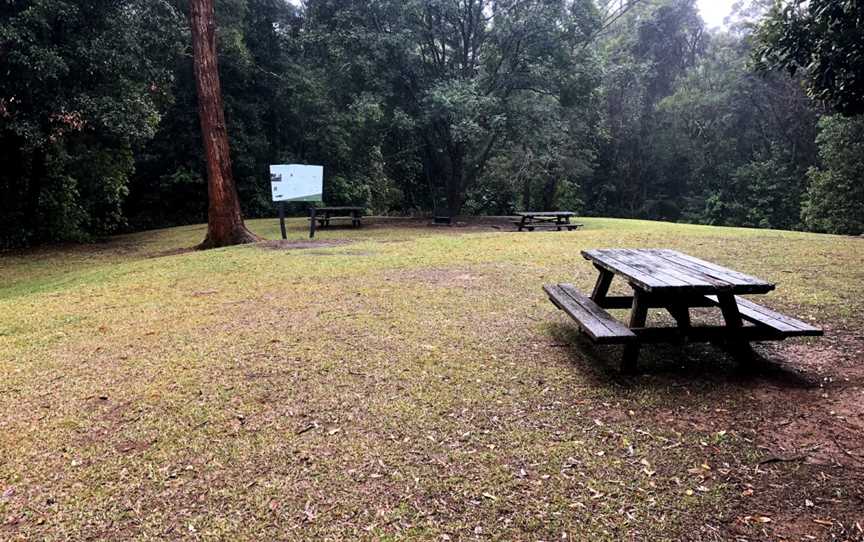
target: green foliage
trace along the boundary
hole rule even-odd
[[[816,111],[794,80],[774,74],[758,76],[750,72],[747,66],[749,51],[747,37],[714,36],[700,62],[679,79],[672,94],[660,102],[659,110],[666,120],[657,137],[668,146],[669,174],[677,179],[683,218],[701,223],[789,229],[798,227],[805,170],[815,161]]]
[[[680,198],[680,171],[668,171],[681,165],[672,157],[665,136],[658,137],[667,121],[657,105],[673,91],[675,81],[696,64],[706,44],[704,29],[694,0],[644,1],[627,14],[603,41],[604,78],[600,89],[604,100],[601,129],[597,136],[597,169],[585,186],[589,213],[601,215],[678,219],[675,202]]]
[[[330,88],[356,95],[363,93],[377,96],[386,120],[377,139],[386,164],[384,172],[401,185],[402,208],[426,207],[438,196],[448,213],[458,213],[467,204],[467,210],[489,212],[506,205],[505,199],[492,194],[488,188],[501,182],[488,176],[489,162],[509,152],[518,136],[529,136],[520,129],[531,119],[537,101],[553,100],[549,106],[566,117],[574,115],[592,89],[591,78],[575,74],[584,72],[592,56],[584,47],[600,21],[591,1],[527,1],[505,6],[486,0],[423,0],[363,3],[333,0],[308,3],[308,16],[322,36],[320,41],[327,54],[322,60],[332,64]],[[543,128],[558,132],[563,125],[547,124]],[[397,134],[386,133],[391,126]],[[341,96],[336,100],[351,103]]]
[[[812,230],[832,233],[857,235],[864,233],[864,144],[864,116],[845,118],[838,116],[824,117],[820,123],[820,133],[817,140],[819,145],[819,154],[822,163],[821,167],[814,167],[808,172],[809,184],[801,217]]]
[[[590,0],[372,0],[309,0],[299,6],[280,0],[220,0],[217,4],[219,64],[236,182],[246,217],[272,216],[267,166],[274,163],[315,163],[325,167],[325,201],[329,204],[361,204],[378,214],[450,213],[505,214],[518,210],[567,208],[590,214],[773,228],[843,229],[825,202],[847,217],[844,198],[824,195],[850,175],[837,160],[808,175],[808,169],[817,164],[816,127],[820,112],[800,86],[814,81],[812,69],[836,75],[825,101],[856,87],[856,50],[843,41],[855,33],[836,34],[858,4],[813,2],[771,11],[758,33],[754,54],[754,24],[773,0],[741,2],[729,31],[707,32],[693,0],[594,1]],[[0,170],[0,247],[58,240],[85,240],[119,230],[203,222],[207,211],[206,184],[188,37],[184,29],[187,0],[27,0],[0,4],[0,69],[9,76],[0,81],[0,160],[9,165]],[[780,66],[780,56],[766,54],[766,36],[786,31],[777,14],[808,21],[807,36],[817,36],[822,53],[832,43],[842,45],[845,59],[820,59],[793,78],[772,71],[757,75],[747,63],[756,53]],[[846,152],[849,168],[858,163]],[[833,21],[827,30],[816,22]]]
[[[735,220],[728,221],[751,227],[782,229],[795,229],[797,225],[796,214],[800,209],[801,177],[794,172],[789,170],[787,157],[780,153],[779,157],[773,154],[740,166],[732,175],[733,184],[741,188],[742,199],[747,205],[740,205],[742,215]]]
[[[176,12],[162,2],[98,0],[31,0],[0,4],[0,70],[0,147],[4,164],[11,164],[0,172],[0,247],[49,240],[79,240],[109,233],[125,223],[120,208],[132,167],[130,147],[152,136],[160,120],[159,108],[171,99],[167,89],[172,75],[171,62],[181,35]]]
[[[859,0],[793,0],[788,2],[778,0],[760,26],[757,35],[759,45],[754,51],[753,57],[759,69],[784,68],[793,76],[802,71],[805,78],[810,96],[827,104],[841,113],[851,115],[864,114],[864,29],[864,4]]]

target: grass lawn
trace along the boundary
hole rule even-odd
[[[382,221],[361,230],[321,230],[314,245],[261,244],[202,252],[182,251],[203,239],[203,225],[122,236],[94,246],[59,247],[0,256],[0,540],[172,539],[257,540],[596,540],[863,539],[864,518],[864,238],[585,218],[579,232],[516,233],[483,225],[441,229],[414,222]],[[638,378],[617,375],[618,348],[596,348],[581,339],[540,290],[543,283],[568,281],[590,291],[596,272],[578,253],[584,248],[672,247],[778,283],[778,289],[759,302],[825,327],[826,338],[756,346],[766,362],[753,373],[744,375],[724,354],[704,345],[644,347]],[[276,220],[250,221],[251,229],[270,239],[279,238]],[[305,241],[304,221],[292,221],[290,238]]]

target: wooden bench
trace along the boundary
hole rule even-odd
[[[821,336],[825,333],[820,329],[804,322],[779,313],[741,297],[735,297],[741,318],[755,324],[769,328],[781,338],[809,336]],[[705,296],[709,303],[715,306],[721,306],[716,296]]]
[[[544,289],[552,303],[573,318],[577,323],[580,329],[596,343],[601,344],[623,344],[636,341],[638,336],[626,326],[618,321],[588,297],[580,292],[572,284],[557,284],[555,285],[545,285]]]

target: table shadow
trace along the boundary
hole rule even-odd
[[[649,344],[641,347],[636,373],[632,375],[623,374],[619,369],[624,346],[616,345],[596,345],[574,326],[551,322],[544,328],[557,345],[564,348],[575,367],[599,385],[614,383],[629,386],[645,386],[652,382],[662,385],[668,384],[671,379],[677,382],[685,380],[733,383],[743,383],[756,380],[765,380],[779,387],[805,389],[820,387],[820,377],[806,372],[790,364],[782,358],[782,352],[768,352],[755,343],[752,357],[745,362],[739,361],[719,347],[706,343],[660,344]]]

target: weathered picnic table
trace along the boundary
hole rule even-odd
[[[661,249],[604,249],[582,251],[583,257],[592,262],[600,273],[590,298],[570,284],[545,285],[544,289],[553,303],[576,321],[582,331],[597,343],[626,344],[621,371],[632,372],[635,368],[641,344],[664,342],[711,342],[722,346],[741,359],[750,359],[750,341],[781,340],[790,337],[823,335],[822,330],[764,307],[738,296],[742,294],[764,294],[775,289],[775,284],[673,250]],[[719,307],[724,320],[724,325],[696,326],[691,325],[690,309],[697,307]],[[666,309],[678,325],[672,327],[646,327],[647,315],[650,308]],[[632,296],[608,296],[610,285],[616,274],[626,280],[634,291]],[[631,310],[628,326],[620,322],[603,309],[627,309]]]
[[[520,232],[524,229],[531,231],[539,228],[554,229],[561,231],[562,229],[573,230],[583,225],[569,222],[571,218],[576,216],[574,212],[564,211],[541,212],[529,211],[516,213],[521,219],[514,222]]]
[[[325,228],[331,226],[331,220],[340,219],[351,220],[351,227],[359,227],[362,225],[361,221],[365,208],[360,206],[332,206],[330,207],[310,207],[310,238],[314,236],[316,228]]]

